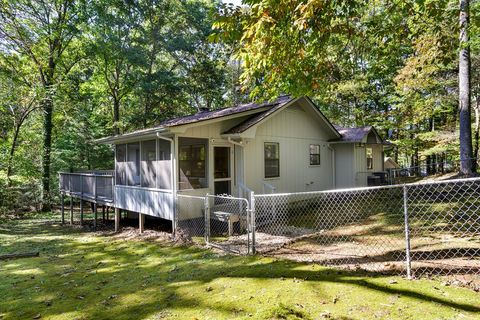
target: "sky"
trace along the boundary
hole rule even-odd
[[[241,5],[241,0],[221,0],[225,3],[231,3],[235,5]]]

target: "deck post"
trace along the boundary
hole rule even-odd
[[[109,220],[109,206],[107,206],[106,209],[106,219]]]
[[[63,192],[61,194],[61,220],[62,226],[65,222],[65,218],[64,205],[64,200],[65,196]]]
[[[142,233],[144,232],[144,225],[145,219],[145,215],[141,213],[139,213],[139,232]]]
[[[105,205],[103,205],[102,208],[102,218],[104,224],[105,222]]]
[[[119,231],[120,221],[120,210],[119,208],[115,208],[115,232],[118,232]]]
[[[70,199],[70,225],[73,225],[73,196],[71,196]]]
[[[84,209],[83,199],[81,197],[80,200],[80,225],[83,225],[83,221]]]
[[[97,202],[93,203],[93,207],[94,219],[94,231],[96,231],[97,227],[97,203],[95,203]]]

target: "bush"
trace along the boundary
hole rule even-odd
[[[12,177],[12,184],[8,187],[7,179],[1,176],[0,181],[0,216],[4,216],[12,214],[19,215],[26,212],[41,210],[41,187],[39,182],[35,180],[26,180],[19,177]]]

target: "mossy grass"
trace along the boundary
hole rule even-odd
[[[127,240],[48,222],[59,217],[51,214],[44,218],[37,216],[27,219],[0,222],[0,254],[39,251],[40,257],[0,261],[0,319],[141,319],[360,319],[382,318],[387,319],[478,319],[480,315],[480,294],[468,289],[441,285],[440,281],[428,280],[410,281],[402,278],[361,273],[352,273],[330,269],[314,264],[305,264],[256,256],[252,257],[224,255],[208,250],[184,246],[176,246],[165,242]]]

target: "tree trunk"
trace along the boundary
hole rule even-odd
[[[478,153],[479,149],[480,121],[480,100],[479,102],[480,97],[476,97],[476,106],[474,110],[475,112],[475,129],[474,138],[475,144],[473,154],[474,161],[473,162],[473,170],[475,173],[477,169]]]
[[[51,87],[47,87],[47,96],[42,102],[42,106],[44,113],[44,125],[43,144],[44,144],[42,164],[43,168],[42,179],[43,196],[42,211],[50,211],[50,175],[51,153],[52,135],[52,131],[53,123],[52,125],[53,106],[52,95],[50,91]]]
[[[459,140],[460,146],[460,173],[467,176],[472,174],[472,145],[471,126],[470,103],[471,94],[470,75],[470,50],[468,42],[469,12],[469,0],[460,0],[460,14],[459,18],[460,28],[460,38],[459,67],[459,116],[460,136]]]
[[[120,117],[119,112],[120,114],[120,103],[119,99],[115,96],[113,100],[114,116],[114,120],[113,118],[114,124],[114,133],[115,135],[119,135],[120,133],[119,123]]]
[[[14,154],[16,149],[18,137],[21,125],[21,123],[20,123],[15,126],[13,139],[9,154],[7,170],[7,174],[8,186],[11,186],[11,180],[10,178],[12,174],[13,160]]]

